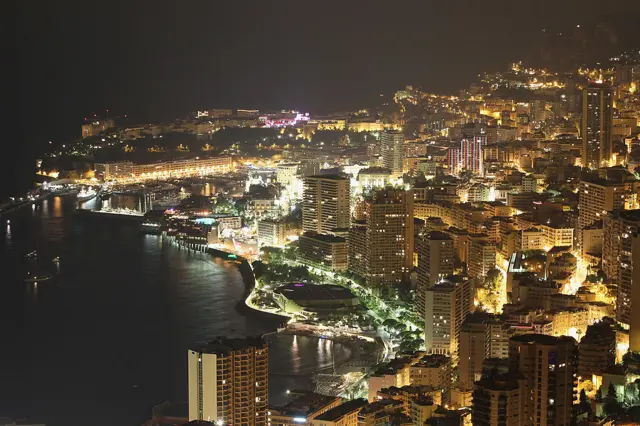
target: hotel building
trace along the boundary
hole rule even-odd
[[[268,344],[261,338],[227,338],[221,337],[196,350],[187,351],[188,370],[189,420],[204,420],[227,425],[267,426],[268,380]]]
[[[473,309],[474,289],[475,291],[474,280],[464,276],[451,276],[425,291],[425,343],[427,352],[451,356],[457,361],[458,347],[462,325],[468,315]]]
[[[350,183],[348,178],[338,175],[327,174],[304,177],[302,213],[302,226],[304,231],[310,231],[322,234],[328,234],[342,231],[347,232],[350,222]]]
[[[613,88],[602,85],[590,85],[583,90],[583,102],[582,125],[581,133],[582,135],[582,159],[584,166],[593,169],[609,166],[612,154],[613,98]]]
[[[376,290],[381,290],[400,283],[407,278],[413,265],[413,195],[411,191],[388,187],[375,192],[362,203],[362,211],[363,221],[355,224],[350,230],[349,237],[349,255],[350,263],[349,268],[366,279],[367,285]]]
[[[453,239],[447,234],[438,231],[434,231],[429,233],[418,243],[418,264],[417,301],[419,312],[424,312],[425,306],[425,291],[445,277],[453,273],[454,259],[454,248]]]

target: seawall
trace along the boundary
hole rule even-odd
[[[247,260],[239,256],[235,259],[238,261],[237,267],[242,277],[244,285],[244,290],[242,298],[236,305],[236,310],[241,314],[245,316],[251,316],[264,319],[268,321],[276,323],[278,327],[283,327],[289,319],[288,317],[278,315],[253,309],[251,307],[247,306],[245,302],[255,287],[256,281],[251,266]],[[213,256],[223,258],[228,260],[231,253],[216,249],[208,248],[207,253]]]

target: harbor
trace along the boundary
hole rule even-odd
[[[33,319],[20,326],[21,316],[9,323],[9,336],[18,331],[25,336],[23,349],[32,354],[28,361],[18,352],[2,354],[5,362],[19,368],[5,376],[5,383],[12,388],[2,399],[13,408],[6,415],[29,412],[31,417],[55,424],[81,424],[69,418],[70,411],[82,418],[91,418],[105,404],[113,407],[99,424],[140,424],[149,414],[149,408],[165,400],[184,401],[186,397],[183,384],[187,380],[185,371],[177,368],[159,376],[157,372],[165,366],[183,364],[185,351],[196,341],[205,341],[221,334],[256,335],[272,332],[281,326],[282,319],[243,308],[248,282],[242,265],[224,257],[181,248],[158,235],[148,235],[138,232],[139,224],[125,220],[113,220],[103,227],[100,220],[83,220],[76,214],[77,202],[73,196],[54,196],[34,210],[27,209],[12,213],[10,226],[0,226],[0,265],[10,276],[19,264],[13,283],[20,293],[8,301],[25,308]],[[295,353],[290,345],[294,337],[286,334],[269,335],[271,376],[269,388],[270,396],[277,404],[287,399],[286,389],[313,388],[311,372],[331,365],[334,351],[337,364],[351,356],[349,348],[341,345],[327,346],[326,352],[318,353],[319,337],[299,336]],[[45,350],[43,345],[68,340],[83,340],[84,347],[96,352],[90,359],[76,359],[77,346],[71,344]],[[54,389],[65,399],[52,408],[48,406],[27,407],[25,395],[40,399],[50,394]],[[85,374],[96,363],[117,363],[121,368],[98,374],[99,380],[87,384]],[[138,197],[113,194],[112,204],[121,206],[138,207]],[[51,274],[54,278],[34,284],[23,282],[27,271],[38,274]],[[37,271],[25,255],[35,250],[41,263],[51,264],[50,268]],[[40,373],[27,382],[20,372],[28,370]],[[94,396],[81,407],[75,403],[89,393]],[[43,234],[33,231],[44,221],[49,231]],[[284,376],[294,362],[299,374]],[[118,406],[123,397],[132,402]],[[59,271],[52,261],[59,256]],[[105,339],[119,344],[104,346]],[[158,341],[163,341],[163,350],[158,351]],[[91,215],[96,218],[109,217],[103,214]],[[106,265],[104,259],[117,266]],[[85,204],[99,202],[94,199]]]

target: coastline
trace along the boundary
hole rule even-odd
[[[247,316],[254,316],[274,321],[278,321],[279,325],[279,328],[284,327],[290,318],[285,316],[275,314],[258,310],[248,306],[246,302],[255,287],[255,277],[252,269],[248,261],[244,259],[241,259],[241,263],[237,266],[242,276],[245,287],[242,300],[236,304],[236,310],[241,314]]]
[[[244,316],[251,316],[278,324],[273,331],[264,335],[268,340],[272,336],[297,336],[315,339],[319,341],[326,340],[344,347],[347,352],[347,356],[330,364],[317,366],[291,374],[277,372],[269,373],[281,376],[290,376],[305,380],[310,391],[316,391],[315,377],[319,374],[340,375],[354,371],[353,363],[364,363],[355,369],[358,370],[369,369],[381,360],[374,361],[367,356],[371,350],[371,344],[375,347],[374,352],[379,352],[382,360],[386,358],[386,346],[383,340],[378,337],[368,342],[357,336],[336,336],[330,337],[320,336],[317,332],[287,327],[289,317],[259,310],[251,306],[247,302],[255,287],[256,281],[251,265],[246,259],[238,256],[236,264],[245,286],[242,300],[236,303],[235,307],[238,313]],[[207,248],[206,252],[215,257],[227,258],[230,253],[217,249]]]
[[[248,306],[246,302],[255,287],[255,277],[252,269],[248,261],[242,257],[238,257],[239,264],[236,265],[242,277],[244,288],[242,299],[236,303],[235,308],[237,312],[244,316],[252,316],[277,323],[276,328],[272,331],[277,331],[278,328],[284,327],[289,320],[289,317],[284,316],[258,310]],[[216,257],[227,258],[231,253],[212,248],[207,248],[206,253]]]

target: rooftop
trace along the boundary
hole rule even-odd
[[[476,386],[491,390],[499,391],[516,390],[520,387],[518,381],[524,377],[519,374],[508,373],[506,374],[499,374],[489,377],[481,379]]]
[[[580,307],[561,307],[559,308],[553,309],[548,311],[548,314],[552,315],[556,314],[569,313],[583,312],[587,312],[587,309]]]
[[[609,180],[598,177],[592,176],[587,176],[589,177],[584,177],[581,181],[581,183],[592,184],[606,187],[623,186],[626,184],[624,183],[619,181]]]
[[[196,350],[201,353],[216,354],[227,354],[232,351],[247,349],[252,347],[261,348],[266,346],[266,343],[261,336],[255,337],[235,338],[220,336]]]
[[[630,221],[640,221],[640,209],[636,210],[616,210],[608,212],[608,216],[609,215],[613,217],[619,218]]]
[[[384,399],[378,400],[365,406],[360,412],[360,414],[368,414],[373,413],[380,410],[384,410],[390,408],[403,407],[403,401],[389,398]]]
[[[498,324],[503,322],[500,317],[494,314],[478,310],[472,313],[468,314],[464,321],[462,326],[473,324]]]
[[[411,361],[411,357],[398,357],[391,360],[385,363],[380,364],[377,368],[373,374],[373,376],[379,376],[392,374],[396,374],[398,370],[408,365]]]
[[[569,343],[575,343],[575,339],[571,337],[565,336],[561,336],[557,337],[548,335],[540,334],[523,334],[525,335],[515,336],[510,339],[513,342],[534,344],[551,345],[555,345]]]
[[[571,251],[571,247],[569,246],[554,246],[547,252],[552,254],[565,252],[569,252]]]
[[[365,174],[390,175],[391,171],[387,168],[381,167],[371,167],[363,169],[362,168],[359,172],[359,176],[361,174]]]
[[[421,406],[430,406],[434,405],[433,398],[429,396],[424,395],[420,395],[410,401],[414,404]]]
[[[285,222],[286,221],[282,218],[276,218],[278,219],[270,218],[264,218],[266,219],[261,219],[257,222],[260,223],[279,224],[284,224]]]
[[[345,243],[347,239],[329,234],[323,234],[317,233],[310,231],[303,233],[303,237],[310,238],[320,241],[330,243]]]
[[[352,299],[356,297],[351,292],[351,291],[341,286],[333,284],[319,284],[289,283],[276,288],[274,292],[284,295],[288,300],[337,300]]]
[[[435,391],[439,390],[429,385],[410,385],[408,386],[398,387],[394,386],[382,389],[378,392],[384,395],[388,396],[403,395],[418,395],[422,396],[429,393]]]
[[[449,227],[447,230],[448,233],[458,235],[468,235],[469,233],[467,230],[459,228],[453,227]]]
[[[452,238],[447,234],[443,232],[437,231],[432,231],[427,234],[427,238],[430,240],[452,240]]]
[[[415,367],[430,368],[441,368],[451,363],[451,359],[445,355],[433,354],[422,357],[418,363],[414,364]]]
[[[316,420],[325,421],[335,421],[355,411],[360,410],[363,406],[367,405],[367,401],[364,399],[355,399],[346,402],[337,407],[334,408],[317,417],[316,416]]]
[[[280,414],[285,415],[299,417],[305,417],[341,399],[338,397],[323,395],[312,392],[303,392],[295,399],[284,406],[276,409]]]
[[[602,321],[588,326],[585,334],[580,341],[581,344],[585,343],[592,344],[596,343],[606,345],[610,343],[611,339],[615,340],[616,339],[614,328],[615,321],[605,316]]]
[[[316,175],[310,176],[304,178],[304,180],[309,179],[322,179],[340,181],[347,181],[348,183],[349,179],[347,177],[337,174],[320,174]]]
[[[426,219],[426,222],[437,224],[445,224],[445,222],[439,217],[438,217],[431,216]]]
[[[603,229],[603,221],[601,220],[597,220],[595,221],[589,225],[583,228],[585,230],[596,230]]]

